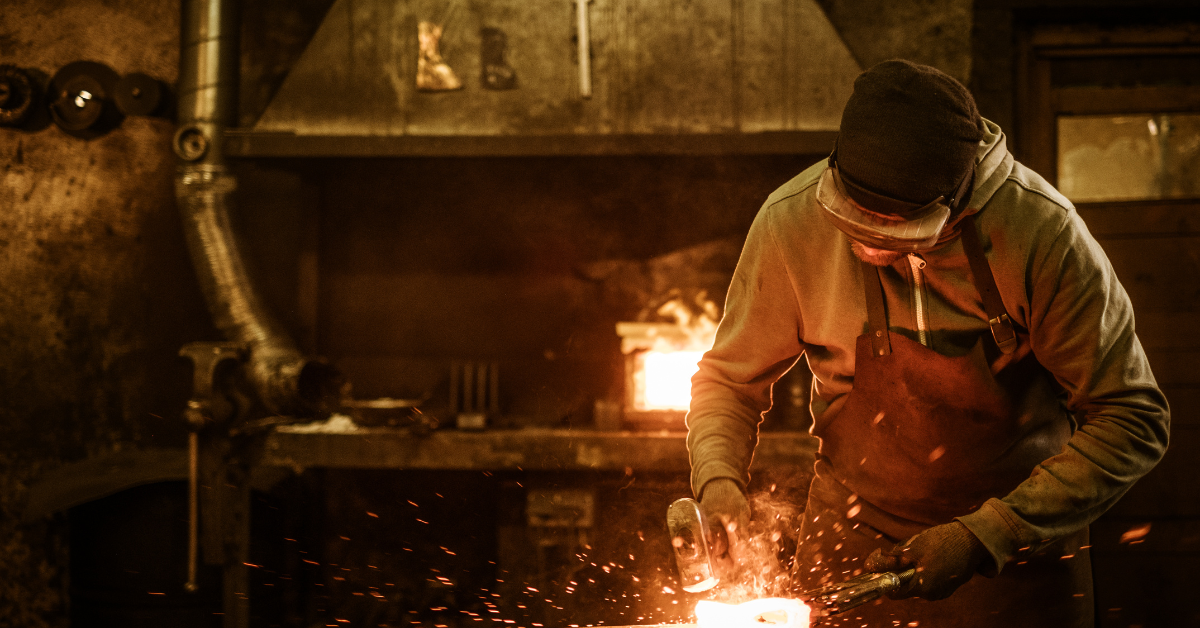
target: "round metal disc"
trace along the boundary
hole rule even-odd
[[[90,127],[99,119],[103,111],[104,89],[98,81],[86,75],[81,75],[64,82],[51,106],[51,111],[60,127],[68,131],[81,131]]]
[[[149,115],[157,110],[162,101],[162,88],[160,83],[148,75],[141,73],[131,73],[121,78],[116,84],[114,92],[114,99],[119,109],[126,115]]]
[[[63,66],[50,80],[47,97],[52,118],[57,125],[69,134],[81,137],[91,137],[119,124],[121,115],[110,102],[119,76],[116,72],[104,64],[88,61],[76,61]]]
[[[25,72],[12,65],[0,65],[0,125],[17,125],[24,121],[33,108],[34,89],[31,80]]]

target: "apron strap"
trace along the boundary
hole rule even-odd
[[[1007,354],[1015,350],[1018,340],[1013,324],[1007,313],[1001,298],[993,275],[980,242],[973,215],[967,215],[962,218],[962,227],[961,231],[964,247],[974,279],[975,286],[982,298],[990,329],[996,343],[1002,352]]]
[[[979,239],[973,215],[968,215],[961,219],[962,227],[961,232],[964,248],[972,273],[975,286],[982,298],[990,329],[997,346],[1006,354],[1014,351],[1019,341],[1013,324],[1007,313]],[[868,318],[868,328],[872,346],[872,354],[879,356],[891,354],[890,334],[888,330],[885,300],[878,268],[866,262],[861,263]]]
[[[890,337],[887,324],[886,307],[882,286],[877,267],[865,262],[861,262],[868,317],[869,330],[872,346],[872,354],[878,356],[887,355],[891,353]]]

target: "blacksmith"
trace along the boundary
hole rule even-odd
[[[1169,410],[1135,334],[1133,309],[1106,256],[1068,200],[1038,175],[1014,160],[1000,127],[981,117],[967,88],[935,68],[891,60],[860,74],[843,114],[834,152],[771,193],[752,224],[732,282],[714,347],[700,362],[687,421],[693,488],[707,514],[744,531],[751,515],[744,495],[761,416],[771,406],[771,385],[803,357],[814,374],[811,432],[821,440],[793,572],[799,590],[873,571],[916,569],[916,576],[895,597],[825,621],[838,625],[1057,628],[1094,625],[1087,527],[1157,463],[1168,445]]]

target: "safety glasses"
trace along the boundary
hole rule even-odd
[[[874,213],[862,207],[849,196],[835,162],[821,173],[817,188],[817,201],[834,224],[849,237],[872,248],[906,252],[926,250],[935,246],[951,214],[951,206],[945,202],[945,197],[940,197],[925,205],[906,213],[903,217]]]

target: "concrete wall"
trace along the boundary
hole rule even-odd
[[[20,518],[30,483],[64,463],[123,449],[183,445],[183,433],[178,413],[189,392],[190,368],[175,355],[183,341],[214,337],[186,255],[173,198],[174,158],[168,147],[174,124],[167,119],[127,118],[119,129],[87,142],[42,123],[31,129],[0,128],[0,465],[0,625],[16,627],[65,625],[66,531],[61,515],[22,525]],[[69,61],[102,61],[121,74],[138,71],[173,84],[177,70],[179,4],[157,0],[47,2],[43,0],[7,0],[0,9],[0,61],[50,76]]]

